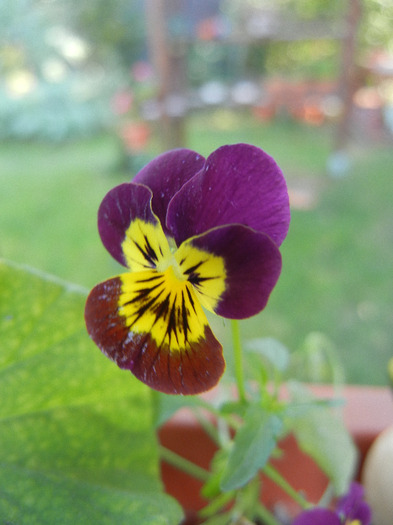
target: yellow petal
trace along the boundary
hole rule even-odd
[[[159,222],[147,222],[137,218],[131,222],[126,232],[125,238],[122,244],[122,249],[128,266],[131,270],[136,272],[151,268],[155,268],[159,262],[167,259],[171,257],[170,248],[166,237]]]
[[[226,273],[224,259],[209,252],[198,248],[192,245],[191,240],[183,243],[175,253],[174,256],[184,277],[192,284],[195,291],[195,294],[201,304],[209,311],[214,312],[225,290],[225,285]]]

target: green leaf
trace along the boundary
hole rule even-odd
[[[312,383],[331,383],[339,385],[344,383],[344,377],[342,364],[338,358],[337,351],[332,341],[324,333],[318,332],[312,332],[307,335],[301,348],[292,355],[292,377],[296,377],[299,380]]]
[[[206,403],[198,396],[177,396],[156,392],[155,391],[151,393],[155,396],[155,420],[154,420],[156,428],[160,427],[167,421],[179,410],[183,408],[196,408],[205,407]]]
[[[247,352],[255,354],[272,365],[275,368],[281,372],[283,372],[288,368],[290,357],[289,350],[279,341],[275,339],[266,337],[267,338],[258,338],[249,340],[246,345]]]
[[[264,467],[276,445],[278,436],[282,427],[282,422],[275,414],[271,414],[265,411],[257,404],[252,404],[246,412],[243,424],[235,436],[232,450],[231,450],[226,468],[223,473],[221,480],[221,490],[226,491],[234,490],[243,486],[253,478],[257,474],[258,470]]]
[[[287,412],[292,415],[289,420],[289,425],[295,436],[301,449],[312,457],[331,480],[337,494],[341,494],[346,491],[353,476],[357,460],[357,453],[356,448],[343,422],[340,412],[320,403],[313,403],[314,398],[308,390],[298,383],[288,383],[292,400],[303,408],[297,412]]]
[[[86,293],[77,288],[20,267],[0,262],[0,396],[0,517],[6,521],[20,525],[71,524],[77,523],[171,525],[180,521],[182,513],[176,502],[163,493],[159,476],[157,443],[152,423],[151,392],[128,372],[122,371],[109,361],[89,339],[85,329],[83,315]]]

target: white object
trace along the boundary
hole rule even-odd
[[[373,517],[372,521],[373,525],[392,525],[393,521],[393,424],[380,434],[373,443],[366,457],[363,472],[363,477],[362,481],[365,489],[366,502],[370,505],[372,511]]]

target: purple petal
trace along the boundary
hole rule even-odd
[[[281,244],[287,233],[290,219],[289,200],[285,181],[281,172],[274,160],[260,149],[250,145],[238,144],[219,148],[209,156],[202,170],[186,184],[182,188],[173,198],[169,205],[167,217],[167,226],[173,234],[178,245],[189,237],[203,233],[217,226],[237,223],[245,225],[270,236],[277,245]]]
[[[241,225],[231,225],[217,228],[188,241],[193,247],[220,257],[224,260],[226,274],[224,291],[220,297],[217,305],[214,310],[217,314],[228,318],[241,319],[253,316],[264,308],[281,272],[281,255],[276,245],[268,236]]]
[[[362,525],[368,525],[371,520],[371,512],[369,507],[364,500],[364,489],[362,485],[354,482],[350,486],[348,493],[340,499],[337,505],[337,512],[349,519],[354,520],[359,520]]]
[[[166,229],[166,216],[168,205],[173,196],[179,191],[181,187],[199,171],[202,169],[205,161],[204,157],[193,151],[186,149],[176,149],[162,154],[150,162],[137,174],[133,180],[134,183],[141,183],[149,187],[153,193],[152,208],[159,219],[165,232],[169,233]]]
[[[335,513],[329,510],[320,508],[315,508],[313,509],[304,511],[293,521],[292,525],[341,525],[341,521]]]
[[[98,213],[98,228],[103,244],[112,256],[120,263],[127,267],[126,259],[123,252],[122,244],[125,238],[126,232],[133,220],[138,219],[158,226],[158,222],[152,211],[150,202],[152,195],[150,189],[144,186],[131,183],[124,183],[114,188],[107,193],[100,206]]]
[[[363,525],[370,525],[372,516],[371,510],[367,503],[363,501],[362,501],[358,506],[355,512],[351,515],[349,517],[354,520],[359,520],[359,522]]]

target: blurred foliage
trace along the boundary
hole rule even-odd
[[[82,2],[78,0],[70,0],[64,12],[67,14],[70,25],[77,33],[82,34],[94,50],[95,57],[100,60],[113,59],[113,52],[115,52],[123,67],[128,68],[136,61],[146,57],[146,30],[144,16],[144,0],[118,0],[114,1],[102,0],[96,0],[88,2]]]
[[[88,2],[52,0],[0,0],[0,31],[3,37],[0,46],[0,138],[59,140],[95,133],[116,123],[110,102],[115,93],[128,88],[139,101],[155,95],[156,86],[154,76],[138,85],[139,91],[136,95],[131,71],[135,64],[150,59],[144,0],[92,0]],[[340,36],[345,28],[350,1],[332,0],[222,0],[194,2],[166,2],[168,30],[173,40],[172,50],[184,52],[186,43],[188,83],[193,87],[218,79],[231,85],[245,78],[259,78],[278,74],[300,78],[329,79],[336,77],[340,61]],[[360,61],[375,49],[393,50],[393,4],[385,0],[363,0],[363,15],[358,35]],[[253,36],[246,31],[256,11],[268,30],[266,37]],[[199,34],[200,24],[207,20],[213,21],[204,37]],[[317,36],[317,40],[308,34],[309,29]],[[323,35],[318,35],[318,27],[323,28]],[[290,35],[286,35],[286,26],[291,28]]]
[[[268,45],[269,51],[267,54],[265,69],[267,74],[285,73],[286,76],[317,79],[334,78],[337,74],[339,62],[338,57],[339,56],[340,44],[337,40],[324,39],[310,45],[310,41],[280,42],[275,42]]]
[[[14,2],[10,0],[0,0],[0,30],[4,40],[0,47],[0,138],[33,139],[59,141],[72,137],[89,135],[109,126],[111,117],[110,100],[114,91],[122,81],[122,74],[115,62],[104,70],[101,64],[94,60],[94,54],[88,43],[71,29],[68,16],[63,17],[58,3],[29,0]]]
[[[72,137],[88,136],[108,127],[111,117],[108,100],[110,96],[109,86],[102,84],[99,94],[93,79],[80,75],[74,74],[69,77],[66,82],[56,84],[41,82],[36,86],[34,92],[23,97],[10,97],[5,89],[0,84],[0,138],[7,139],[15,138],[23,140],[36,139],[59,142]]]
[[[96,0],[85,2],[70,0],[66,3],[59,0],[23,0],[16,2],[9,0],[0,0],[0,8],[1,12],[0,27],[4,42],[9,43],[27,44],[30,65],[39,65],[44,55],[49,52],[43,38],[39,38],[51,24],[55,29],[66,28],[87,42],[90,48],[90,60],[101,62],[118,62],[127,69],[136,61],[147,58],[148,50],[144,0]],[[226,27],[234,28],[243,21],[252,10],[267,15],[272,12],[280,15],[284,21],[308,21],[312,23],[323,20],[331,25],[333,38],[335,28],[345,28],[345,18],[350,2],[341,0],[224,0],[215,2],[217,16],[232,23]],[[359,34],[360,43],[365,48],[382,46],[393,47],[393,4],[387,0],[362,0],[363,18]],[[168,14],[168,27],[173,28],[175,19],[177,30],[172,32],[175,38],[180,34],[182,39],[187,34],[191,40],[195,38],[195,28],[188,19],[193,12],[188,3],[183,0],[175,3],[167,2],[173,11]],[[246,57],[255,53],[255,44],[251,43]],[[267,53],[275,53],[274,46],[270,43],[267,48]],[[192,46],[205,45],[206,41],[194,41]],[[309,52],[304,55],[296,53],[301,59],[308,60]],[[308,41],[306,45],[313,47],[315,42]],[[233,54],[233,49],[229,46],[228,54]],[[9,62],[10,56],[6,60],[3,64]],[[293,43],[288,42],[289,49]],[[4,53],[3,45],[0,53]]]
[[[224,12],[230,13],[234,17],[239,15],[242,11],[251,9],[262,10],[267,12],[272,11],[285,13],[290,12],[292,16],[301,20],[308,20],[316,18],[333,19],[343,14],[347,3],[342,0],[223,0],[222,5]]]
[[[330,19],[334,17],[341,16],[347,4],[341,0],[281,0],[280,2],[285,8],[294,12],[301,18],[310,19],[317,17]]]
[[[374,49],[382,47],[386,47],[389,52],[393,53],[393,3],[389,0],[363,0],[363,17],[359,33],[359,39],[363,49]]]

